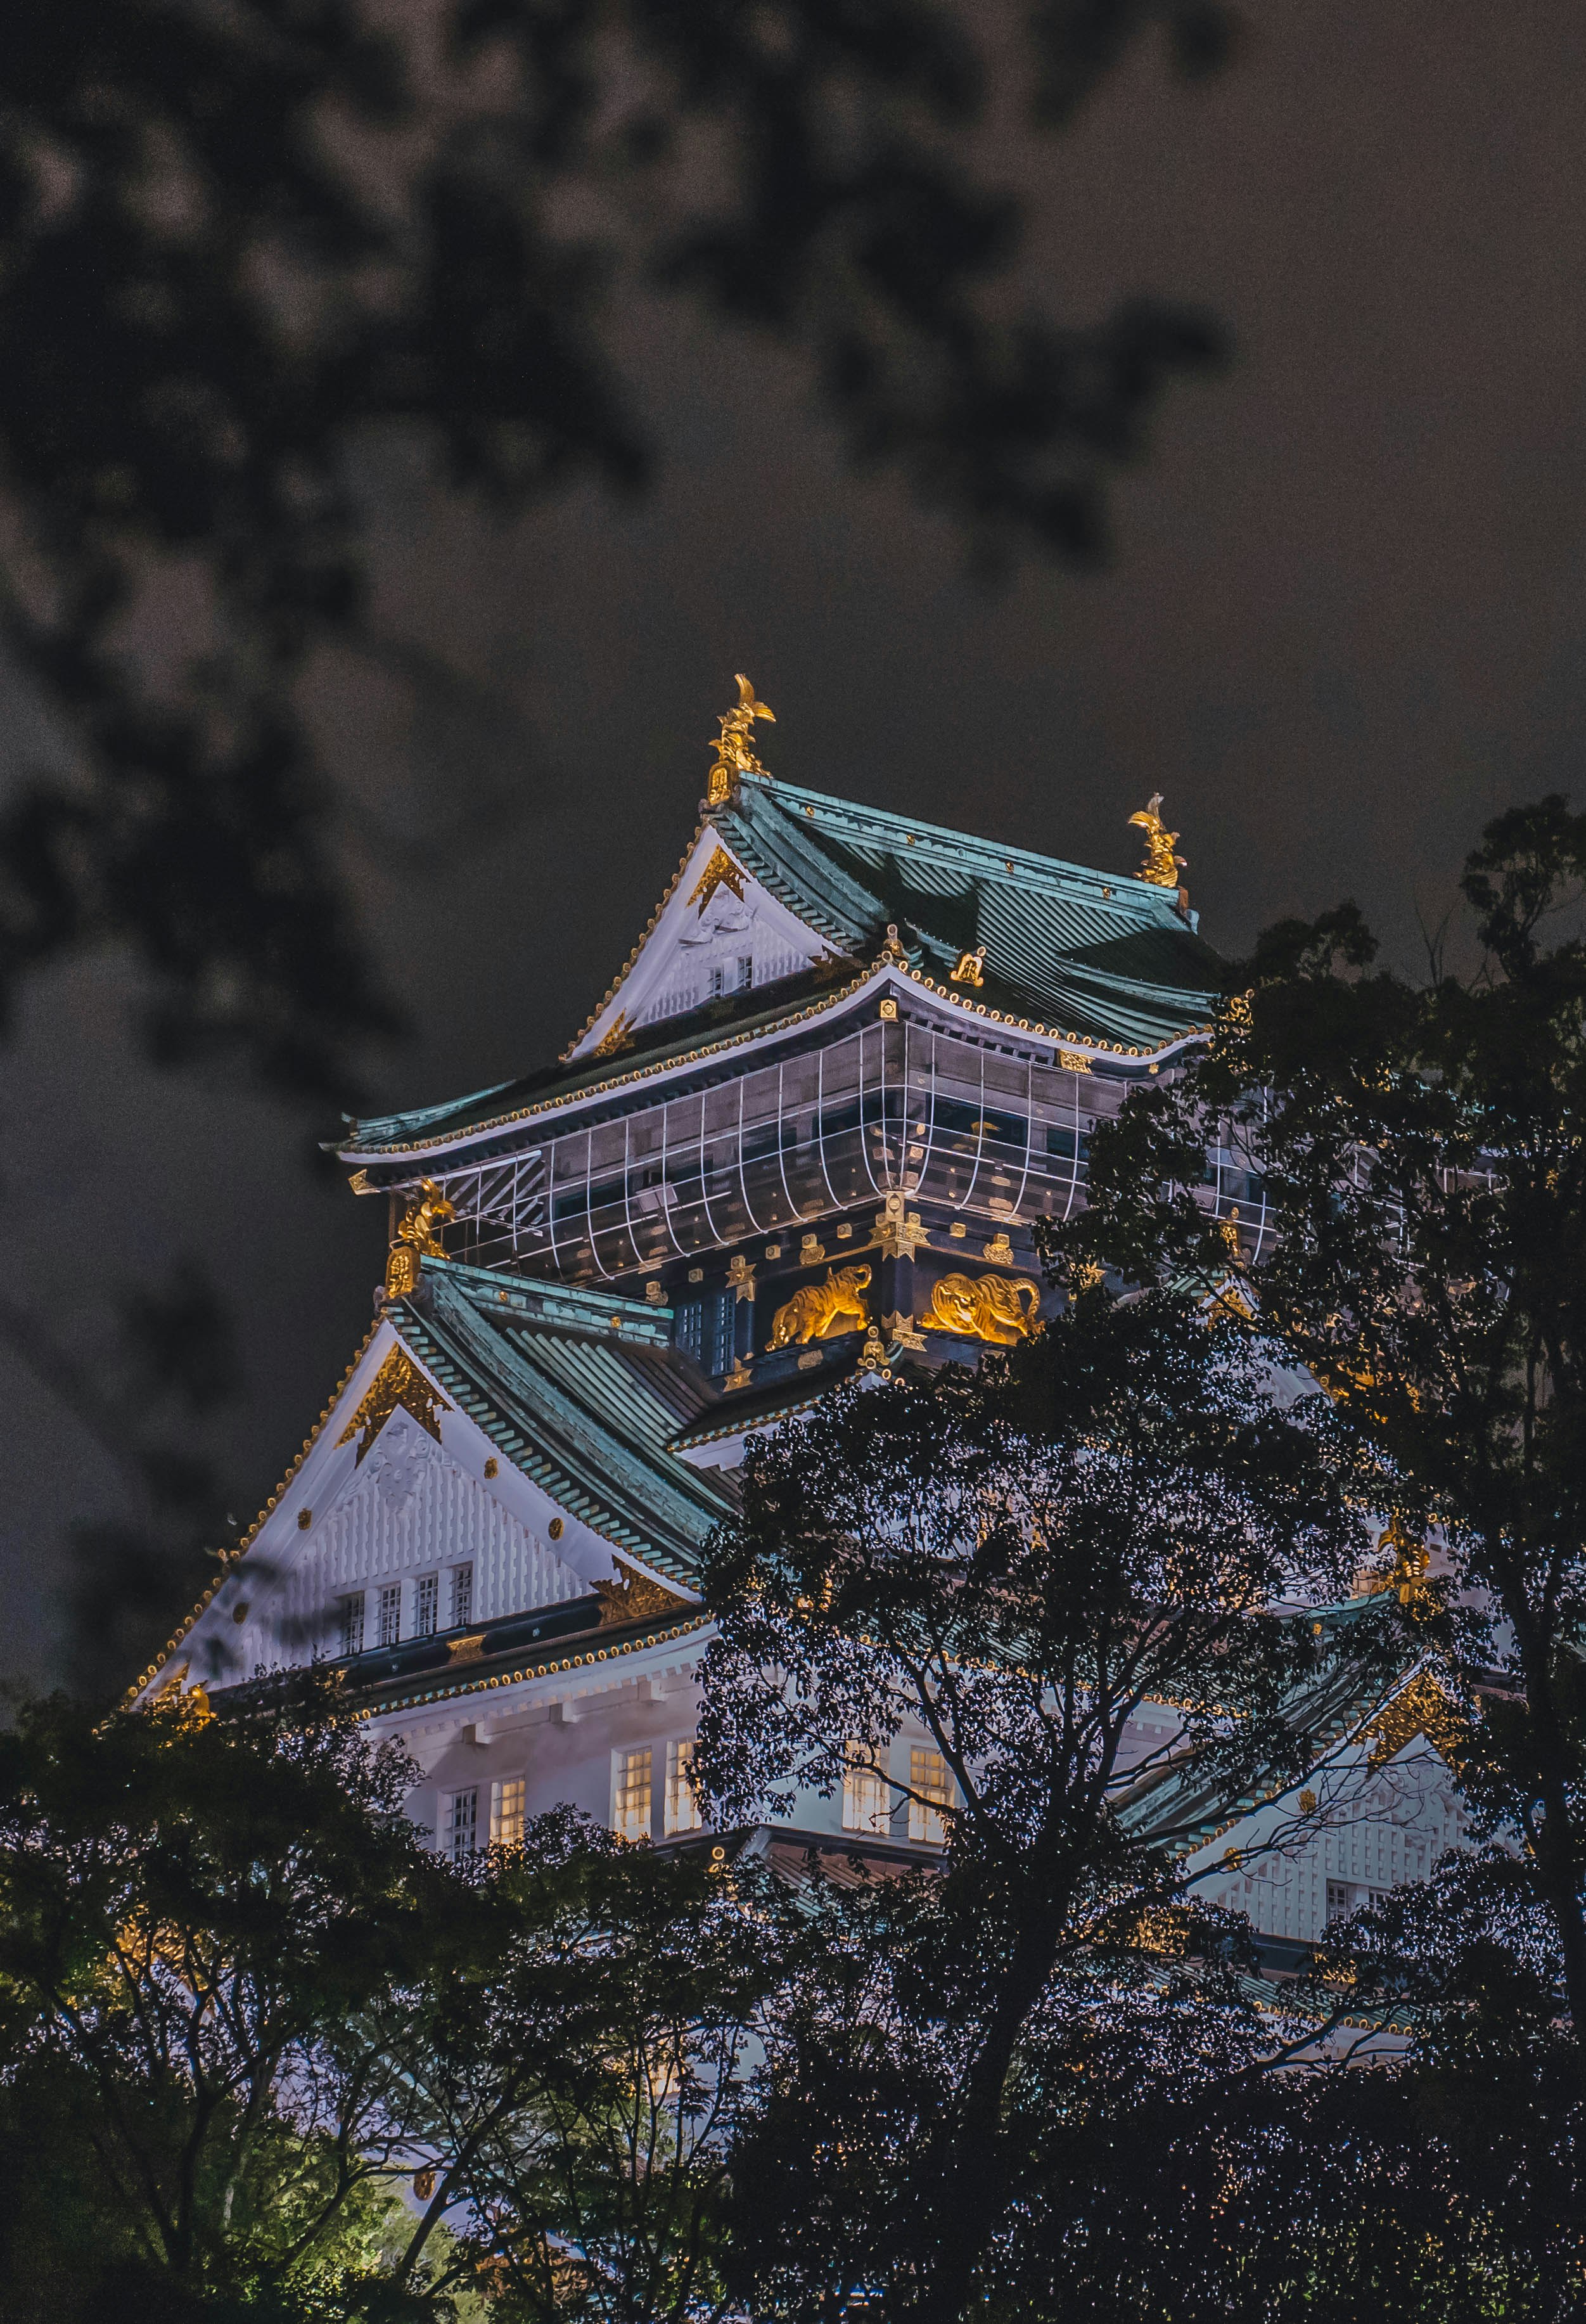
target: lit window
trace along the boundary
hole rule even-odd
[[[471,1564],[453,1568],[451,1574],[450,1627],[455,1628],[466,1627],[473,1619],[473,1585],[474,1571]]]
[[[363,1652],[364,1637],[365,1598],[363,1592],[343,1598],[340,1602],[341,1626],[341,1653],[346,1655],[354,1655]]]
[[[843,1821],[844,1830],[873,1836],[885,1836],[889,1829],[890,1807],[889,1786],[884,1776],[871,1764],[871,1756],[861,1742],[851,1739],[846,1748],[846,1764],[843,1796]]]
[[[383,1587],[378,1593],[378,1617],[377,1643],[382,1647],[392,1646],[399,1641],[401,1631],[401,1585],[398,1583]]]
[[[491,1839],[493,1844],[507,1847],[521,1847],[522,1843],[525,1809],[525,1779],[520,1776],[496,1781],[492,1787]]]
[[[619,1836],[633,1841],[650,1836],[651,1826],[651,1750],[648,1748],[616,1755],[613,1827]]]
[[[416,1587],[415,1615],[415,1633],[425,1637],[435,1634],[438,1627],[438,1576],[435,1574],[420,1576]]]
[[[443,1829],[446,1852],[453,1861],[460,1861],[475,1853],[476,1843],[478,1796],[476,1787],[449,1794],[446,1803],[446,1816]]]
[[[944,1846],[948,1833],[942,1811],[954,1805],[953,1784],[941,1753],[917,1748],[910,1748],[909,1840],[935,1846]]]
[[[701,1829],[703,1820],[692,1777],[696,1746],[692,1738],[669,1741],[668,1748],[665,1811],[665,1830],[668,1834],[689,1832]]]

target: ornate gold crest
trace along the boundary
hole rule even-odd
[[[921,1320],[921,1329],[945,1332],[998,1346],[1012,1346],[1029,1337],[1035,1327],[1040,1296],[1038,1285],[1029,1277],[1009,1279],[990,1275],[975,1279],[959,1272],[943,1277],[934,1287],[929,1310]]]
[[[453,1408],[427,1380],[404,1351],[397,1347],[387,1356],[349,1423],[337,1440],[337,1446],[345,1445],[362,1431],[355,1462],[360,1465],[376,1437],[397,1407],[404,1408],[438,1444],[440,1438],[439,1415]]]
[[[754,721],[775,723],[774,714],[755,697],[752,682],[741,672],[735,677],[739,696],[738,705],[718,720],[721,733],[715,746],[715,757],[707,779],[706,806],[722,806],[729,801],[741,774],[767,772],[750,748]]]
[[[1170,888],[1178,887],[1180,871],[1187,868],[1186,860],[1174,852],[1179,833],[1167,831],[1161,816],[1163,794],[1154,793],[1146,809],[1138,811],[1128,819],[1130,825],[1142,828],[1145,834],[1146,860],[1138,877],[1149,883]]]
[[[871,1319],[862,1294],[872,1279],[870,1266],[862,1265],[830,1271],[823,1283],[802,1286],[774,1315],[770,1348],[775,1350],[867,1329]]]

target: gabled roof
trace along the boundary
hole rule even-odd
[[[419,1294],[392,1310],[399,1334],[431,1376],[518,1469],[605,1539],[688,1587],[696,1586],[704,1543],[733,1506],[721,1472],[696,1468],[670,1449],[678,1426],[678,1404],[645,1375],[650,1368],[687,1365],[669,1349],[671,1310],[558,1286],[543,1293],[535,1286],[504,1287],[500,1273],[426,1259]]]
[[[732,799],[709,810],[643,936],[562,1062],[447,1103],[353,1123],[337,1146],[348,1157],[405,1153],[684,1062],[840,1006],[895,927],[917,974],[935,982],[949,979],[963,953],[985,946],[984,981],[976,997],[1013,1021],[1024,1018],[1076,1042],[1154,1052],[1208,1022],[1218,989],[1217,958],[1179,911],[1176,894],[1127,873],[1108,874],[754,775],[743,775]],[[621,1056],[589,1045],[595,1028],[626,1017],[626,996],[642,983],[646,951],[688,901],[683,876],[717,842],[770,897],[808,931],[825,958],[776,981],[646,1025],[622,1025]]]
[[[351,1442],[373,1402],[377,1375],[395,1350],[439,1393],[429,1432],[449,1450],[457,1413],[532,1487],[614,1552],[692,1595],[705,1540],[733,1508],[733,1484],[722,1471],[694,1467],[671,1448],[679,1425],[708,1402],[704,1382],[669,1344],[672,1311],[559,1285],[526,1285],[455,1262],[426,1259],[415,1296],[387,1305],[288,1472],[202,1600],[128,1694],[131,1701],[159,1682],[178,1648],[192,1651],[194,1627],[208,1618],[203,1636],[229,1641],[236,1604],[259,1593],[248,1576],[279,1578],[309,1546],[310,1500],[323,1509],[363,1456],[391,1408],[384,1406],[357,1449]]]
[[[1209,1017],[1218,981],[1216,956],[1179,913],[1176,893],[1128,874],[1109,874],[761,777],[744,776],[733,800],[715,813],[724,838],[758,879],[839,949],[863,956],[875,949],[891,923],[929,973],[949,975],[964,952],[986,947],[984,996],[1075,1035],[1154,1047]]]

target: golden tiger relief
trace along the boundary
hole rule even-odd
[[[1000,1346],[1011,1346],[1028,1337],[1035,1325],[1040,1295],[1038,1286],[1030,1278],[1008,1279],[991,1274],[975,1280],[959,1272],[943,1277],[934,1286],[929,1311],[921,1320],[922,1329],[941,1331]]]
[[[774,1314],[770,1347],[771,1351],[866,1329],[870,1319],[862,1295],[872,1277],[869,1265],[830,1270],[825,1282],[802,1286]]]

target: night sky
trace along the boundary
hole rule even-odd
[[[415,1105],[512,1075],[560,1048],[597,1000],[645,922],[691,834],[715,723],[742,668],[778,715],[759,747],[773,774],[1108,869],[1135,868],[1128,813],[1163,789],[1206,936],[1235,951],[1270,918],[1356,896],[1406,966],[1450,904],[1460,860],[1486,816],[1511,801],[1572,786],[1586,687],[1586,14],[1567,0],[1497,10],[1479,0],[1249,0],[1249,44],[1220,82],[1185,89],[1143,53],[1064,141],[1005,152],[1035,211],[1031,259],[1048,302],[1081,320],[1136,290],[1204,302],[1232,333],[1236,360],[1225,376],[1171,391],[1147,457],[1117,492],[1115,558],[1101,577],[1028,568],[996,593],[972,582],[954,530],[844,466],[795,362],[678,307],[635,305],[622,316],[620,351],[655,418],[666,460],[654,490],[630,508],[585,492],[497,530],[386,460],[368,471],[380,622],[466,671],[475,686],[413,716],[393,688],[348,667],[318,673],[315,702],[344,792],[346,859],[373,945],[411,1031],[365,1065],[372,1106]],[[335,1132],[221,1083],[152,1073],[127,1029],[127,974],[110,958],[37,985],[5,1061],[0,1155],[9,1285],[86,1352],[106,1331],[106,1292],[191,1251],[207,1261],[235,1307],[248,1384],[217,1434],[245,1520],[287,1466],[369,1322],[385,1213],[304,1167],[312,1139]],[[32,1377],[0,1353],[0,1668],[34,1683],[51,1675],[63,1527],[115,1505],[116,1473]],[[0,781],[36,739],[27,702],[8,696]]]

